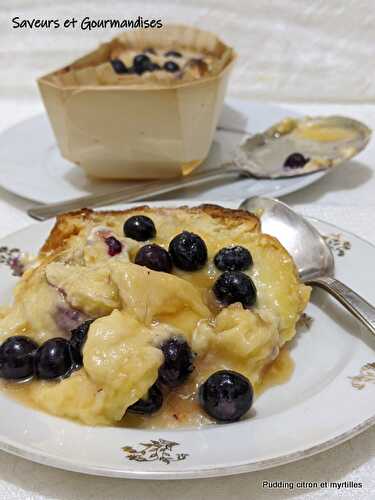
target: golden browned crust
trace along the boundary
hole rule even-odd
[[[46,254],[63,250],[66,244],[71,237],[80,233],[86,222],[91,221],[100,226],[103,216],[115,216],[124,217],[140,211],[148,213],[161,213],[181,211],[187,214],[206,214],[214,219],[218,219],[229,228],[234,227],[242,223],[246,223],[248,231],[255,232],[260,231],[260,220],[253,214],[247,211],[225,208],[217,205],[203,204],[199,206],[193,207],[182,206],[175,208],[165,208],[151,207],[146,205],[133,207],[125,210],[111,211],[103,211],[87,209],[83,209],[79,211],[66,213],[58,216],[56,222],[39,254]]]

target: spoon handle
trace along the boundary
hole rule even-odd
[[[238,167],[229,168],[225,164],[218,167],[202,172],[198,172],[186,177],[171,180],[147,181],[143,184],[138,184],[138,186],[126,187],[118,191],[104,194],[90,195],[66,201],[42,205],[28,209],[28,215],[40,221],[49,219],[63,213],[84,208],[90,208],[113,204],[113,203],[141,201],[149,199],[156,196],[173,192],[185,188],[198,186],[206,182],[239,177],[242,172]]]
[[[375,307],[369,303],[354,291],[338,280],[330,277],[321,277],[309,281],[308,284],[317,286],[325,290],[338,300],[341,304],[367,327],[375,337]]]

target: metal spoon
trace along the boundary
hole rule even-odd
[[[42,221],[70,211],[103,206],[121,202],[128,202],[143,201],[158,196],[190,187],[197,186],[209,181],[236,179],[241,176],[250,176],[246,169],[233,166],[222,165],[222,166],[201,172],[199,171],[188,176],[176,179],[148,181],[131,185],[115,192],[85,196],[70,200],[33,207],[27,210],[28,215],[35,219]]]
[[[231,162],[223,164],[218,167],[196,172],[183,178],[150,181],[129,184],[118,191],[96,195],[90,195],[70,200],[30,208],[27,213],[35,219],[44,220],[62,213],[83,208],[103,206],[119,202],[143,201],[156,196],[218,180],[227,181],[242,177],[267,178],[271,179],[304,175],[335,166],[353,157],[365,148],[371,137],[371,131],[366,125],[347,117],[328,116],[326,117],[306,117],[302,119],[285,119],[263,132],[249,137],[235,151]],[[298,151],[299,162],[294,161],[291,165],[285,164],[287,158]]]
[[[262,229],[266,233],[277,237],[293,258],[296,264],[300,278],[306,284],[319,287],[325,290],[338,300],[344,307],[356,317],[375,335],[375,308],[350,288],[333,277],[334,271],[334,259],[330,249],[321,235],[306,219],[296,213],[283,203],[274,199],[258,197],[253,197],[243,201],[239,208],[255,213],[261,217]]]

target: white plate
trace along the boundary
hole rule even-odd
[[[33,410],[0,394],[0,448],[33,461],[64,469],[99,475],[132,478],[169,479],[220,476],[268,468],[303,458],[333,447],[375,424],[375,340],[345,311],[323,292],[316,291],[307,310],[313,321],[309,330],[299,334],[291,346],[291,353],[297,367],[289,383],[268,390],[255,401],[251,417],[238,423],[205,427],[199,430],[190,429],[153,431],[105,427],[87,427]],[[331,235],[336,257],[337,277],[375,303],[375,292],[371,272],[375,256],[375,247],[355,236],[327,223],[311,221],[323,235]],[[2,302],[10,299],[12,289],[17,281],[4,263],[12,247],[35,253],[46,237],[52,221],[35,224],[0,241],[0,277]],[[151,457],[151,447],[145,452],[145,443],[150,443],[157,456]],[[130,446],[134,450],[126,452],[121,448]],[[178,202],[164,202],[163,205],[174,205]]]
[[[75,198],[94,193],[102,193],[120,189],[125,183],[121,181],[100,181],[88,178],[80,168],[62,158],[56,144],[47,116],[43,114],[24,121],[3,132],[0,136],[0,185],[6,189],[25,198],[42,203],[51,203]],[[193,198],[204,200],[214,199],[229,200],[256,195],[279,197],[298,190],[314,182],[323,176],[326,172],[319,172],[310,175],[286,179],[268,180],[244,179],[229,183],[224,186],[219,184],[205,185],[204,187],[180,191],[178,196],[182,199]],[[224,126],[247,131],[251,133],[262,131],[286,116],[299,116],[294,112],[272,105],[236,100],[228,100],[225,105],[220,124]],[[209,156],[203,168],[217,167],[234,156],[232,152],[245,136],[234,133],[217,131]]]

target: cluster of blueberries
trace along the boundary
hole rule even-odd
[[[65,378],[69,376],[74,370],[81,368],[83,363],[82,354],[82,350],[90,324],[95,320],[87,320],[81,324],[78,328],[71,330],[71,339],[59,338],[55,338],[45,341],[40,347],[31,338],[24,336],[13,336],[8,338],[0,347],[0,377],[12,380],[26,380],[35,377],[41,380],[51,380]]]
[[[238,420],[250,409],[253,399],[253,389],[248,379],[241,374],[230,370],[220,370],[211,375],[199,388],[199,403],[208,415],[221,422],[232,422]],[[208,257],[206,244],[200,236],[184,230],[172,239],[167,250],[156,244],[147,244],[140,248],[135,257],[135,263],[155,271],[170,273],[174,266],[184,271],[196,271],[204,267]],[[218,301],[225,305],[240,301],[244,307],[249,307],[256,302],[256,289],[254,283],[243,271],[249,269],[253,263],[252,256],[246,248],[239,246],[222,248],[214,257],[215,265],[222,273],[215,283],[213,291]],[[161,387],[173,388],[186,381],[193,368],[193,354],[190,347],[184,338],[172,337],[161,345],[165,361],[159,372],[158,382],[150,389],[147,400],[140,400],[129,408],[129,412],[144,414],[149,414],[159,410],[163,402]],[[156,229],[153,221],[148,216],[133,216],[126,220],[123,230],[125,236],[138,241],[148,241],[156,237]]]
[[[166,61],[162,67],[158,64],[152,61],[150,57],[146,53],[155,54],[155,50],[152,48],[148,48],[141,54],[136,55],[133,60],[133,66],[129,68],[119,59],[112,59],[111,62],[113,69],[117,74],[134,74],[141,75],[146,72],[151,72],[164,69],[166,71],[173,73],[180,71],[180,66],[175,61],[171,60]],[[165,57],[177,58],[181,58],[182,54],[176,51],[169,51],[164,54]]]
[[[54,380],[69,377],[73,371],[81,368],[83,364],[82,351],[90,326],[94,319],[82,322],[77,328],[71,330],[71,339],[57,338],[48,340],[39,346],[31,339],[25,336],[14,336],[7,339],[0,347],[0,374],[2,378],[19,381],[34,378],[42,380]],[[221,422],[232,422],[241,418],[251,407],[253,399],[253,388],[248,379],[241,374],[230,370],[220,370],[211,375],[199,388],[199,403],[208,415]],[[128,408],[127,412],[139,414],[150,414],[159,410],[163,402],[163,389],[173,388],[185,382],[194,368],[194,355],[187,341],[181,336],[173,336],[163,342],[160,347],[164,356],[164,363],[159,369],[158,380],[149,390],[147,399],[141,399]],[[135,263],[153,270],[163,272],[171,272],[173,265],[185,271],[195,271],[201,269],[207,261],[207,248],[201,237],[188,231],[183,231],[171,240],[168,251],[156,244],[147,244],[140,248],[135,257]],[[222,248],[213,259],[216,267],[223,272],[214,285],[213,291],[217,299],[224,305],[240,301],[247,308],[256,302],[256,289],[254,283],[243,271],[249,268],[253,263],[250,251],[240,246]],[[131,216],[124,224],[124,236],[140,241],[146,241],[156,237],[156,229],[152,220],[146,216]],[[105,239],[110,257],[122,252],[122,243],[112,235]]]
[[[250,252],[242,246],[233,246],[221,249],[214,257],[214,262],[217,268],[223,272],[213,286],[213,292],[218,301],[226,306],[239,301],[244,307],[251,307],[256,301],[256,288],[250,277],[243,272],[251,267],[253,261]],[[173,266],[184,271],[196,271],[202,268],[207,262],[207,248],[205,243],[199,235],[186,231],[184,231],[174,237],[169,244],[168,251],[159,245],[151,243],[141,247],[135,257],[135,263],[153,270],[170,273]],[[154,223],[148,216],[131,216],[124,224],[124,234],[128,237],[140,241],[150,240],[156,236],[156,229]]]

